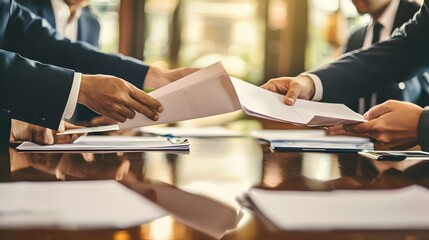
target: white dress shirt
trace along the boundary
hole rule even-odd
[[[70,10],[67,4],[62,0],[51,0],[51,4],[54,12],[56,28],[57,32],[64,36],[72,41],[76,41],[78,33],[78,21],[81,15],[81,9],[77,9],[74,15],[70,18],[71,14]],[[81,80],[81,73],[76,72],[74,75],[73,82],[67,103],[65,109],[63,113],[63,118],[70,119],[73,115],[75,111],[77,103],[79,92]]]
[[[383,26],[380,33],[380,41],[386,40],[390,38],[395,18],[396,14],[400,1],[401,0],[392,0],[386,9],[382,14],[378,20]],[[312,100],[316,101],[320,101],[323,97],[323,85],[320,78],[314,74],[303,73],[303,75],[309,76],[313,80],[315,87],[315,94]],[[363,48],[365,49],[371,46],[373,31],[374,22],[371,19],[371,23],[368,25],[366,34],[365,36]],[[371,102],[374,103],[374,96]]]
[[[51,4],[54,12],[55,19],[56,29],[59,33],[72,41],[76,41],[78,33],[78,21],[81,15],[81,9],[79,8],[76,10],[74,15],[72,16],[68,5],[62,0],[51,0]]]

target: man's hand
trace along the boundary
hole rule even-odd
[[[335,126],[330,126],[325,128],[326,134],[329,136],[336,136],[340,135],[345,136],[350,136],[363,137],[367,138],[369,136],[366,134],[358,134],[350,132],[345,131],[344,126],[342,125],[333,125]]]
[[[90,121],[90,126],[97,126],[110,125],[117,124],[117,122],[111,119],[104,116],[99,116],[92,118]]]
[[[182,68],[170,70],[166,70],[152,66],[151,65],[145,79],[144,86],[145,88],[156,89],[161,87],[170,83],[186,76],[200,69],[196,68]]]
[[[128,119],[134,118],[136,111],[155,121],[159,119],[158,113],[163,111],[161,103],[133,85],[117,77],[105,75],[82,75],[81,85],[79,93],[78,102],[85,105],[94,111],[100,114],[119,122],[124,122]]]
[[[309,77],[304,75],[300,75],[296,77],[285,77],[275,78],[270,80],[266,83],[261,86],[261,87],[270,91],[285,95],[284,99],[284,103],[288,105],[293,105],[298,97],[299,98],[309,100],[313,98],[315,92],[315,88],[313,80]]]
[[[354,125],[344,126],[344,129],[348,132],[358,134],[366,134],[390,148],[400,149],[404,149],[412,147],[418,144],[418,121],[423,109],[415,104],[391,100],[371,108],[364,116],[368,122],[366,122]]]
[[[58,136],[56,135],[57,131],[24,122],[17,120],[12,120],[11,132],[10,139],[11,142],[24,141],[30,141],[38,144],[45,145],[50,145],[56,143],[71,143],[80,136],[75,134],[71,135],[64,135]],[[60,123],[60,127],[59,131],[63,131],[67,129],[71,129],[82,128],[78,126],[63,121]]]

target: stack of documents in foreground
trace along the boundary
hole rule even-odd
[[[165,123],[169,123],[227,113],[242,109],[246,114],[276,121],[313,126],[323,126],[341,124],[350,124],[364,122],[363,116],[353,111],[342,104],[323,103],[304,100],[297,100],[293,106],[288,106],[283,103],[284,96],[264,89],[236,78],[230,78],[220,62],[205,68],[200,70],[174,82],[149,93],[149,95],[155,98],[161,102],[164,108],[163,112],[159,114],[159,121],[153,121],[141,114],[136,114],[135,118],[116,125],[68,130],[61,134],[68,134],[107,131],[147,126]]]
[[[369,138],[346,136],[327,136],[324,130],[261,130],[259,131],[254,131],[250,134],[255,138],[270,142],[270,146],[273,150],[280,151],[305,151],[328,152],[358,152],[364,150],[374,150],[374,145]]]
[[[310,230],[353,229],[429,229],[429,191],[423,187],[417,186],[412,186],[401,189],[387,190],[337,190],[329,192],[287,191],[277,191],[257,189],[250,189],[247,196],[251,202],[259,213],[263,214],[263,218],[280,229],[287,230]]]
[[[15,229],[26,228],[53,228],[70,230],[85,229],[126,228],[140,225],[169,214],[160,207],[136,193],[123,186],[115,181],[78,181],[76,182],[38,182],[0,183],[0,228]]]
[[[182,138],[152,137],[128,136],[82,136],[70,144],[39,145],[31,142],[25,142],[18,146],[17,149],[23,151],[149,151],[153,150],[162,151],[189,151],[189,143],[186,139]]]

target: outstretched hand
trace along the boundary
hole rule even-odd
[[[161,103],[133,85],[117,77],[106,75],[82,75],[81,85],[79,93],[78,102],[85,105],[94,111],[100,114],[119,122],[124,122],[128,119],[133,119],[137,112],[138,112],[155,121],[159,119],[158,113],[162,112],[163,110]]]
[[[366,134],[390,148],[395,149],[406,149],[414,146],[418,144],[418,122],[423,109],[415,104],[392,100],[386,102],[371,108],[364,116],[367,122],[346,126],[344,126],[344,131],[355,134]]]
[[[182,78],[198,70],[200,69],[198,68],[191,68],[193,67],[185,68],[180,68],[171,70],[167,70],[163,69],[153,66],[151,66],[146,76],[144,83],[144,87],[147,88],[152,89],[156,89]]]
[[[266,83],[261,86],[261,87],[270,91],[285,95],[284,99],[284,103],[288,105],[293,105],[297,98],[309,100],[313,98],[315,92],[315,88],[313,80],[309,77],[304,75],[300,75],[296,77],[283,77],[271,79]]]

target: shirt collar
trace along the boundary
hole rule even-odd
[[[390,34],[392,32],[395,19],[397,11],[399,6],[400,0],[392,0],[385,10],[377,21],[383,25],[383,30]],[[372,20],[371,19],[371,23],[372,27],[374,25],[374,21]]]
[[[60,18],[63,23],[73,22],[77,22],[81,14],[81,9],[77,9],[76,13],[70,21],[68,20],[71,14],[70,10],[68,6],[64,1],[65,0],[51,0],[52,8],[53,6],[54,14],[57,22]]]

